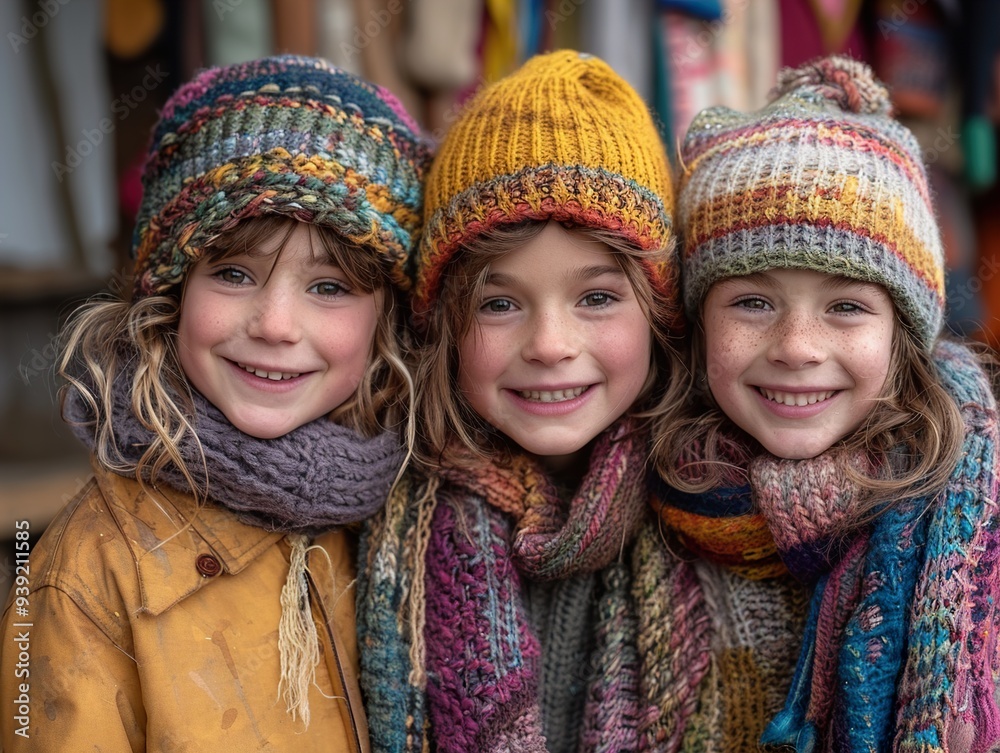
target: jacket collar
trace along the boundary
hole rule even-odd
[[[283,538],[284,532],[270,531],[243,523],[230,511],[210,502],[198,503],[193,496],[163,486],[155,487],[148,495],[134,478],[123,477],[94,466],[95,476],[114,518],[135,558],[139,580],[143,610],[153,615],[159,615],[188,596],[222,578],[242,571],[263,552]]]

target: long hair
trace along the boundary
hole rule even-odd
[[[871,472],[866,474],[845,462],[844,470],[863,492],[855,502],[853,523],[872,518],[883,506],[908,498],[936,495],[944,488],[958,460],[964,437],[964,425],[958,406],[942,385],[931,355],[921,348],[914,332],[896,311],[889,370],[883,387],[865,422],[858,429],[834,444],[827,452],[842,452],[845,457],[867,452]],[[766,451],[749,435],[740,429],[720,410],[707,386],[704,332],[699,321],[692,329],[680,399],[675,404],[661,403],[654,420],[652,462],[664,481],[680,490],[697,493],[731,481],[735,472],[744,474],[750,457]],[[692,447],[698,448],[700,464],[696,469],[686,465]]]
[[[144,487],[169,463],[177,467],[197,497],[206,489],[205,468],[189,469],[177,448],[188,435],[201,448],[193,424],[194,410],[191,387],[180,366],[177,350],[177,335],[182,285],[167,294],[129,300],[122,291],[90,301],[76,310],[61,332],[58,372],[79,393],[95,420],[95,457],[102,466],[123,475],[135,476]],[[371,359],[353,396],[330,414],[330,419],[370,437],[383,429],[403,430],[412,444],[412,377],[406,361],[409,339],[403,324],[407,313],[376,253],[348,244],[333,231],[319,226],[313,228],[325,255],[343,270],[349,285],[366,293],[384,290],[382,309],[378,314]],[[262,242],[278,236],[282,240],[273,256],[276,262],[295,226],[296,220],[277,216],[264,216],[242,222],[213,241],[204,254],[209,261],[219,261],[258,248]],[[130,374],[131,411],[154,438],[137,462],[124,458],[115,444],[115,416],[112,409],[114,383]]]
[[[440,296],[428,317],[426,333],[417,359],[416,376],[417,385],[416,414],[420,430],[414,453],[415,460],[426,469],[433,470],[445,462],[453,463],[458,459],[447,456],[455,441],[462,453],[500,463],[508,462],[513,450],[503,435],[474,411],[458,387],[459,345],[475,324],[475,317],[492,264],[499,258],[530,241],[544,229],[545,222],[529,221],[520,224],[501,227],[483,234],[461,248],[442,275]],[[655,253],[634,248],[612,232],[572,226],[572,231],[587,240],[606,244],[627,277],[650,327],[654,340],[647,376],[639,396],[629,412],[645,424],[643,410],[661,393],[676,393],[676,374],[681,365],[669,328],[679,304],[668,300],[651,285],[641,262],[655,256],[670,257],[673,248],[664,248]]]

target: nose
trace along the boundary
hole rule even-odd
[[[768,359],[773,363],[780,364],[793,369],[798,369],[821,363],[826,360],[826,350],[822,327],[814,318],[803,312],[788,312],[775,323],[770,334],[770,342],[768,348]]]
[[[578,333],[570,317],[552,309],[539,313],[530,320],[529,330],[522,349],[522,356],[526,361],[539,363],[545,365],[553,365],[565,359],[572,359],[580,353]]]
[[[253,298],[248,314],[247,333],[251,338],[259,339],[271,344],[286,342],[297,342],[301,336],[301,320],[296,311],[293,292],[278,284],[265,283]]]

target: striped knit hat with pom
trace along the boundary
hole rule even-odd
[[[422,324],[438,297],[442,272],[459,248],[489,230],[530,220],[554,220],[619,234],[630,245],[652,252],[645,270],[654,287],[676,300],[677,270],[659,251],[672,250],[671,216],[673,197],[669,165],[650,113],[640,96],[603,61],[588,55],[565,50],[533,57],[516,72],[479,92],[450,128],[431,169],[425,191],[425,230],[420,243],[413,308],[418,326]]]
[[[320,59],[283,55],[205,71],[176,91],[166,104],[154,132],[143,175],[143,198],[133,239],[136,298],[164,293],[178,284],[212,239],[242,220],[273,213],[333,229],[345,239],[383,255],[389,276],[403,289],[411,287],[405,267],[422,220],[422,180],[430,155],[415,123],[392,94]]]
[[[718,280],[778,268],[809,269],[883,285],[928,352],[941,329],[944,307],[944,261],[942,244],[918,144],[910,132],[889,116],[888,92],[865,64],[842,56],[832,56],[781,73],[774,101],[757,113],[744,114],[720,107],[704,110],[692,122],[682,148],[683,171],[678,198],[678,214],[685,239],[682,259],[684,299],[687,312],[694,318],[709,287]]]

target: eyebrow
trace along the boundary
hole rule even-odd
[[[625,272],[617,265],[592,265],[576,268],[569,277],[571,281],[586,281],[606,275],[625,277]],[[518,280],[517,276],[505,273],[491,272],[486,280],[486,284],[500,286],[508,286],[515,285]]]
[[[820,287],[825,290],[834,290],[848,287],[854,285],[859,285],[867,287],[880,287],[879,282],[856,279],[834,274],[824,273],[826,279],[821,282]],[[728,278],[722,282],[745,280],[762,287],[771,288],[777,287],[777,281],[765,272],[756,272],[751,274]]]
[[[833,290],[857,285],[865,287],[881,287],[879,283],[872,281],[863,280],[839,276],[832,276],[821,284],[823,289]]]

